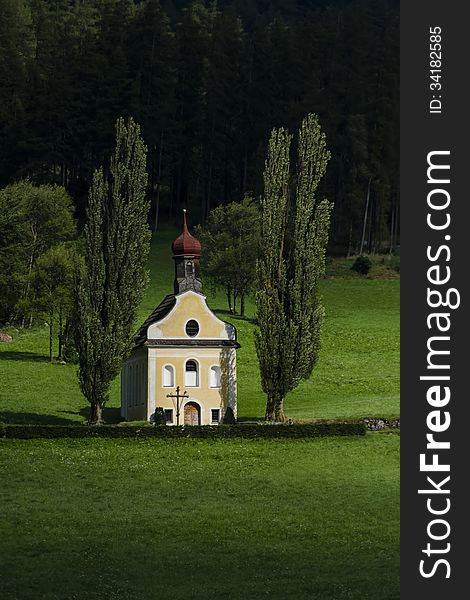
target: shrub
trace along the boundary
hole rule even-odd
[[[390,264],[391,270],[392,268],[395,272],[400,273],[400,257],[399,255],[395,255],[391,257]]]
[[[85,426],[77,425],[22,425],[4,424],[0,430],[0,436],[15,439],[23,439],[46,438],[51,439],[68,438],[190,438],[211,439],[234,438],[259,439],[302,439],[329,436],[348,436],[365,435],[366,427],[364,421],[326,421],[317,423],[279,424],[245,424],[206,426],[179,426],[153,427],[146,425],[139,427],[124,427],[117,425]]]
[[[161,407],[157,407],[155,410],[152,420],[153,424],[157,426],[158,425],[166,425],[166,419],[164,409]]]
[[[236,423],[236,421],[233,410],[230,406],[226,409],[223,420],[223,424],[228,425],[232,425]]]
[[[357,257],[352,266],[351,269],[362,275],[367,275],[372,267],[372,261],[367,255],[361,255]]]

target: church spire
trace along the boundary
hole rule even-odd
[[[198,292],[202,292],[202,284],[199,274],[201,246],[200,242],[189,233],[187,222],[186,208],[183,211],[183,231],[172,244],[173,258],[175,261],[175,269],[174,292],[176,295],[188,290],[192,290]]]

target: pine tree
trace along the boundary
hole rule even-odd
[[[259,290],[256,297],[258,329],[254,334],[260,368],[263,391],[267,394],[266,419],[272,421],[284,421],[284,402],[286,395],[296,387],[301,380],[309,377],[316,363],[320,346],[320,333],[323,317],[323,308],[318,288],[318,281],[324,272],[325,252],[332,206],[328,200],[316,201],[315,191],[325,171],[330,156],[316,116],[311,114],[304,119],[299,133],[297,167],[296,171],[291,178],[290,157],[292,136],[283,128],[272,131],[264,174],[264,191],[261,201],[261,257],[258,263],[258,280]]]
[[[86,248],[83,268],[77,274],[76,343],[79,356],[79,379],[81,390],[91,405],[90,423],[99,424],[102,419],[102,410],[107,400],[110,383],[118,374],[123,359],[131,349],[132,335],[137,308],[142,298],[148,278],[145,265],[149,250],[150,232],[147,222],[149,204],[146,194],[147,177],[146,168],[146,148],[140,135],[140,127],[130,118],[126,125],[121,117],[116,123],[116,146],[107,178],[102,168],[95,171],[89,195],[85,233]]]

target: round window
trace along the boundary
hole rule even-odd
[[[195,337],[198,334],[199,330],[199,325],[197,321],[193,320],[189,320],[186,324],[186,334],[191,337]]]

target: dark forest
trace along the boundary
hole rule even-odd
[[[296,132],[303,117],[311,111],[319,116],[332,156],[320,193],[335,203],[329,251],[353,253],[359,249],[366,210],[365,249],[372,252],[398,245],[398,198],[399,22],[397,0],[328,1],[312,0],[222,0],[216,1],[150,0],[0,0],[0,187],[27,177],[34,183],[54,183],[65,186],[74,199],[76,217],[83,219],[92,170],[107,161],[114,143],[114,124],[118,116],[132,116],[140,123],[147,146],[152,227],[179,222],[181,207],[189,208],[192,223],[204,222],[213,207],[260,194],[268,138],[272,127],[285,126]]]

